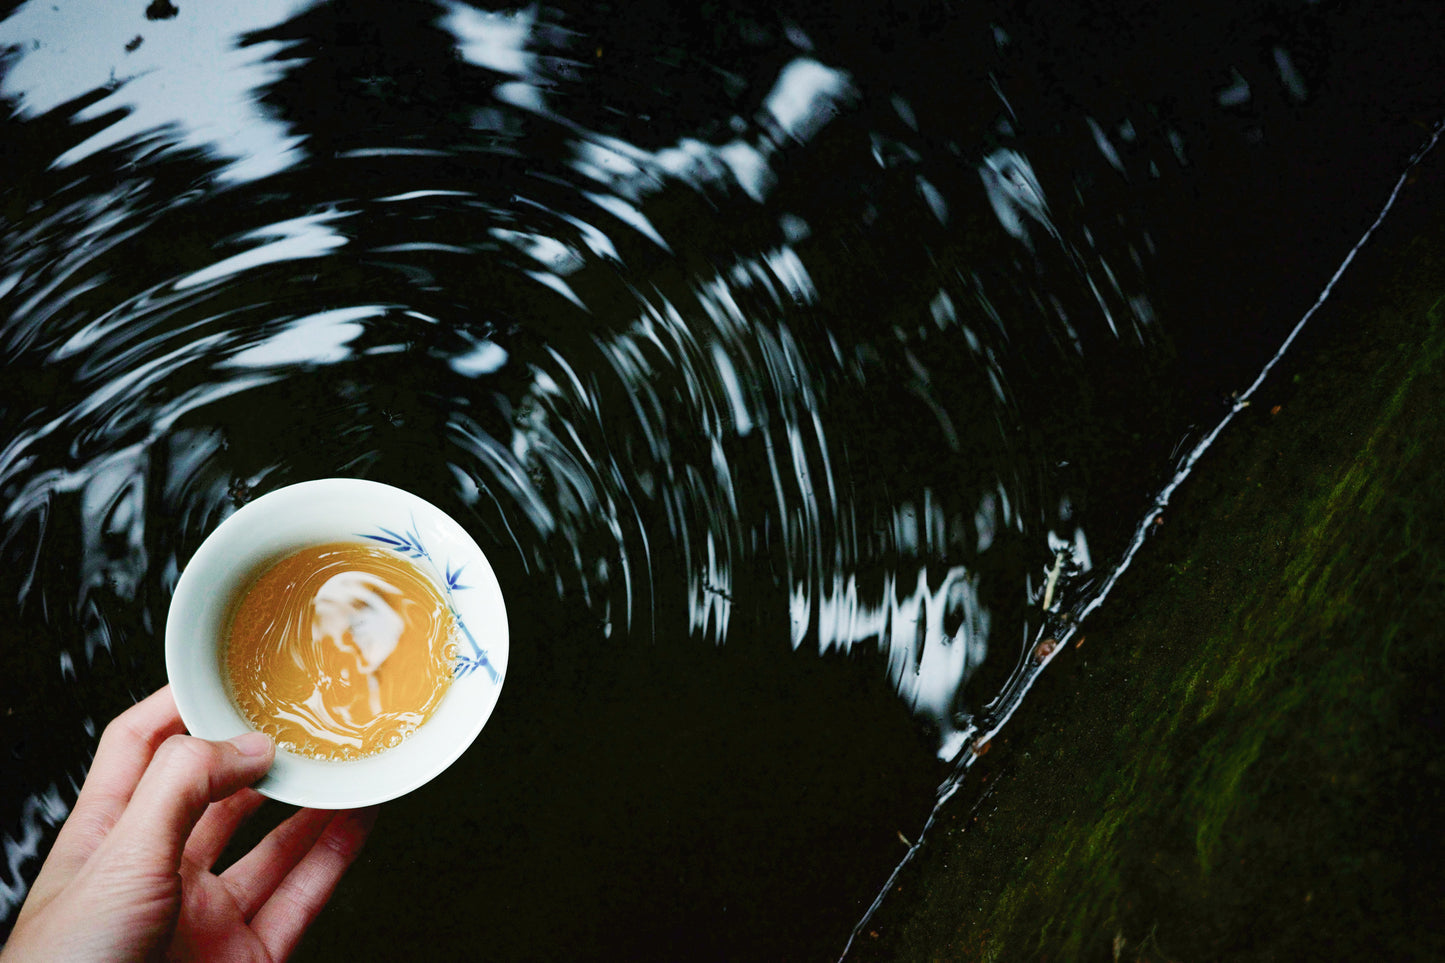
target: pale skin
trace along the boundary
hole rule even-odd
[[[121,714],[106,729],[81,792],[23,906],[0,962],[152,960],[279,961],[288,957],[362,847],[375,817],[375,809],[347,811],[300,810],[270,832],[256,847],[218,875],[212,869],[231,837],[264,800],[251,786],[271,767],[275,750],[267,736],[253,732],[222,743],[187,736],[168,686]]]

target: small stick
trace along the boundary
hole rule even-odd
[[[1067,554],[1067,550],[1061,550],[1056,553],[1055,562],[1047,577],[1042,604],[1042,608],[1046,611],[1050,609],[1053,599],[1053,595]]]

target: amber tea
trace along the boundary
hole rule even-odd
[[[332,543],[302,549],[265,568],[243,590],[233,605],[223,658],[232,699],[254,727],[272,736],[280,748],[316,758],[341,760],[365,757],[396,745],[429,718],[440,703],[451,680],[455,625],[450,609],[432,581],[412,562],[385,550],[358,543]]]

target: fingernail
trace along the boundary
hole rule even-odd
[[[265,734],[258,731],[249,731],[228,740],[241,756],[261,756],[270,752],[272,747],[272,740]]]

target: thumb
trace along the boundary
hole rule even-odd
[[[131,852],[147,866],[173,871],[179,868],[186,841],[209,804],[229,796],[265,775],[274,760],[275,748],[270,739],[260,732],[249,732],[220,743],[183,735],[171,736],[160,745],[106,842],[118,849]]]

